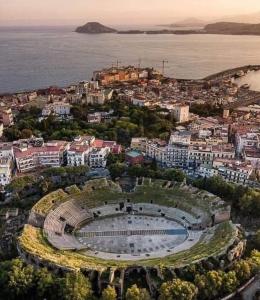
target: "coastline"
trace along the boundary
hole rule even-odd
[[[258,65],[246,65],[228,69],[215,73],[209,75],[203,78],[197,79],[189,78],[191,79],[176,78],[172,78],[170,79],[175,79],[178,81],[184,81],[188,82],[192,81],[194,82],[203,81],[207,81],[219,79],[220,77],[227,76],[233,76],[237,73],[241,71],[245,72],[250,71],[259,71],[260,69],[260,64]],[[51,87],[53,85],[51,85],[47,87],[41,87],[34,89],[22,90],[18,90],[14,92],[6,93],[0,93],[0,97],[15,95],[26,93],[31,93],[36,92],[45,91]],[[63,86],[54,86],[61,89],[65,89],[72,85],[76,84],[74,83],[70,83],[70,84]]]

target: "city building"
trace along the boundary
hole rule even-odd
[[[96,90],[94,91],[88,92],[86,96],[86,102],[87,104],[98,105],[103,105],[105,103],[106,99],[106,95],[104,90]]]
[[[179,105],[175,106],[173,110],[173,114],[175,118],[178,123],[184,123],[189,121],[189,106],[187,105]]]
[[[38,147],[28,146],[25,145],[20,147],[14,147],[14,154],[16,165],[18,172],[23,173],[33,171],[38,168],[45,167],[58,167],[62,166],[65,162],[65,153],[69,146],[67,142],[61,141],[46,142],[43,146]]]
[[[42,111],[42,117],[47,117],[51,115],[62,116],[66,116],[70,115],[71,106],[69,103],[59,102],[54,102],[56,103],[46,104]]]
[[[126,162],[130,165],[133,165],[142,164],[144,159],[142,153],[136,150],[133,150],[126,152],[125,157]]]
[[[107,158],[110,152],[110,149],[107,147],[103,148],[99,148],[101,149],[93,148],[89,156],[89,164],[90,168],[105,168],[107,163]]]
[[[14,157],[13,144],[14,143],[8,142],[1,142],[0,145],[0,158],[12,158]]]
[[[14,124],[14,120],[13,115],[11,108],[8,108],[4,106],[5,107],[1,106],[0,107],[0,124],[2,123],[4,127],[8,127],[13,125]]]
[[[132,138],[131,141],[131,149],[136,150],[138,150],[142,152],[146,152],[146,146],[148,139],[144,137],[139,137],[141,138]]]
[[[260,133],[253,132],[241,133],[238,132],[235,137],[236,137],[236,148],[237,154],[241,155],[245,147],[258,148],[260,147]]]
[[[101,123],[102,119],[101,113],[97,112],[89,114],[88,113],[87,119],[88,117],[88,123],[93,124],[97,124]]]
[[[11,181],[12,176],[13,162],[11,158],[10,158],[4,157],[6,158],[0,158],[0,186],[4,186],[10,183]]]

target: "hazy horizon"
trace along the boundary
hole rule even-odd
[[[196,18],[208,21],[215,20],[229,16],[252,14],[260,12],[260,1],[258,0],[241,0],[216,0],[212,1],[204,0],[163,0],[158,2],[157,0],[134,0],[122,3],[120,0],[77,0],[73,3],[62,0],[47,0],[39,2],[34,0],[0,0],[0,26],[13,26],[18,25],[22,26],[39,25],[74,25],[84,23],[90,21],[96,21],[111,25],[135,25],[139,24],[150,25],[171,23],[188,18]]]

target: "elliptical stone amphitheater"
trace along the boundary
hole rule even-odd
[[[184,184],[160,180],[153,180],[146,178],[137,178],[135,187],[132,192],[123,192],[118,184],[106,179],[89,180],[81,190],[76,186],[53,192],[44,197],[33,207],[28,221],[18,241],[18,249],[22,258],[26,261],[40,267],[45,267],[57,273],[75,270],[80,270],[89,277],[100,292],[108,284],[115,286],[119,296],[136,275],[144,281],[153,296],[156,292],[161,283],[177,270],[182,270],[193,264],[210,264],[223,267],[243,255],[245,244],[240,229],[230,221],[230,208],[219,198],[209,193]]]

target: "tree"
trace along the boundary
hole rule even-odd
[[[146,175],[144,171],[145,171],[143,167],[140,165],[134,165],[128,168],[128,172],[129,176],[136,177],[141,177]]]
[[[60,292],[60,298],[66,300],[88,300],[92,299],[92,292],[91,285],[89,281],[82,273],[78,272],[74,272],[70,273],[67,273],[65,277],[66,278],[62,278],[59,280]]]
[[[258,217],[260,216],[260,192],[259,190],[249,189],[247,193],[245,193],[243,197],[240,199],[239,204],[241,211],[248,215],[252,215]]]
[[[185,175],[181,170],[175,169],[168,169],[170,170],[166,170],[164,175],[165,179],[166,179],[170,181],[184,182],[182,181],[185,179]]]
[[[175,279],[172,281],[163,283],[160,289],[160,300],[191,300],[195,299],[198,292],[197,288],[196,287],[193,283],[179,279]]]
[[[32,176],[25,176],[21,177],[18,177],[13,179],[11,183],[6,187],[7,190],[13,192],[18,192],[22,190],[27,186],[32,185],[35,181],[34,177]]]
[[[114,179],[118,177],[121,177],[125,171],[126,169],[125,165],[121,163],[117,163],[110,165],[108,169],[109,169],[110,174],[113,180]]]
[[[116,291],[114,287],[109,286],[103,291],[102,295],[101,300],[115,300],[117,299],[117,295]]]
[[[34,270],[32,266],[27,266],[19,259],[15,259],[9,262],[5,262],[0,265],[1,272],[0,273],[0,287],[1,285],[0,294],[0,298],[3,299],[5,298],[10,299],[28,299],[31,292],[35,285],[34,274]]]
[[[259,229],[256,233],[254,241],[255,241],[256,248],[259,250],[260,250],[260,231]]]
[[[237,278],[241,284],[242,283],[243,283],[250,278],[251,274],[251,268],[249,262],[248,262],[244,260],[241,260],[234,264],[233,270],[235,271]]]
[[[36,289],[36,298],[39,299],[57,299],[58,296],[56,292],[55,283],[56,285],[56,279],[51,272],[50,273],[47,269],[43,268],[44,269],[39,269],[35,271]]]
[[[224,273],[221,271],[210,271],[203,275],[197,275],[194,282],[197,287],[198,287],[199,291],[200,299],[211,299],[212,297],[216,297],[220,294],[222,286]]]
[[[4,135],[7,139],[8,141],[12,141],[17,140],[21,138],[21,133],[19,129],[15,126],[9,128],[6,128],[4,131]]]
[[[31,138],[33,134],[32,130],[30,129],[26,129],[26,128],[22,130],[21,133],[21,138],[24,139]]]
[[[236,273],[233,271],[229,271],[229,272],[224,274],[222,290],[224,295],[227,294],[229,294],[235,291],[239,283],[237,279]]]
[[[147,290],[145,289],[141,289],[136,286],[138,285],[133,285],[133,286],[127,289],[126,296],[126,300],[149,300],[151,299],[149,294]]]

